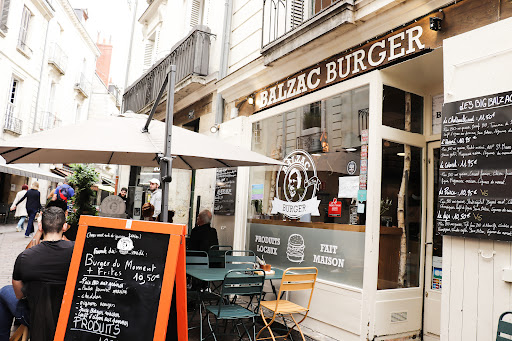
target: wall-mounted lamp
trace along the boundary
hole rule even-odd
[[[439,12],[440,16],[430,17],[430,29],[434,31],[439,31],[442,29],[441,24],[444,19],[444,13],[441,9]]]
[[[237,104],[236,103],[236,108],[238,109],[246,102],[250,105],[254,105],[255,101],[255,97],[253,93],[242,100]]]
[[[213,134],[217,133],[220,128],[220,124],[215,124],[210,128],[210,132]]]
[[[250,105],[253,105],[254,103],[254,95],[251,94],[247,99],[247,103]]]
[[[195,111],[194,110],[190,110],[188,113],[188,119],[193,119],[195,115]]]

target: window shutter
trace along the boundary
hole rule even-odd
[[[304,20],[304,0],[292,0],[291,5],[291,11],[290,20],[291,28],[293,28],[301,24]]]
[[[27,39],[28,28],[31,15],[30,9],[29,11],[27,7],[24,7],[23,12],[21,25],[19,34],[18,45],[24,49],[26,45]]]
[[[7,32],[8,30],[7,23],[9,11],[10,0],[3,0],[3,5],[1,9],[0,22],[0,30]]]
[[[191,7],[190,15],[190,19],[189,23],[191,27],[202,24],[201,23],[202,1],[200,0],[192,0]]]
[[[144,58],[144,71],[145,71],[151,67],[152,63],[153,50],[154,46],[154,42],[148,39],[145,45]]]

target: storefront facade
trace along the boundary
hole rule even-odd
[[[223,124],[241,131],[241,143],[256,151],[284,162],[285,166],[238,170],[234,247],[251,249],[277,267],[316,266],[319,270],[319,277],[305,331],[312,336],[325,335],[338,340],[400,340],[421,337],[425,340],[454,340],[467,334],[467,323],[478,340],[494,339],[498,315],[509,308],[510,289],[505,282],[497,284],[483,279],[470,281],[477,274],[464,271],[464,260],[481,276],[500,277],[501,268],[511,266],[509,257],[491,269],[479,255],[478,248],[484,248],[485,255],[497,248],[505,255],[510,255],[510,244],[436,235],[435,225],[438,197],[441,132],[441,115],[443,103],[510,90],[510,71],[503,68],[512,60],[510,43],[498,39],[512,29],[510,4],[466,0],[429,11],[398,27],[391,27],[376,38],[362,42],[299,70],[290,70],[291,61],[276,64],[273,70],[275,74],[290,73],[261,87],[249,89],[245,85],[236,89],[225,79],[225,94],[240,111],[240,117]],[[500,304],[489,307],[479,296],[478,282],[486,287],[494,286],[495,294],[487,294],[487,298]],[[441,19],[441,30],[430,26],[433,17]],[[501,302],[496,293],[506,294],[507,302]],[[461,19],[469,16],[473,18],[470,23]],[[487,74],[476,71],[483,66]]]

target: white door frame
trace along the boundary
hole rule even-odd
[[[434,149],[440,148],[440,141],[434,141],[427,144],[428,155],[427,170],[427,205],[426,222],[425,259],[424,276],[425,280],[424,287],[424,302],[423,325],[423,340],[439,340],[441,317],[441,290],[432,289],[431,285],[432,281],[433,240],[435,225],[434,216],[436,212],[433,212],[434,206],[434,190],[433,186],[434,180],[434,171],[435,173],[433,158],[434,160]]]

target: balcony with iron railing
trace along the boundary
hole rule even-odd
[[[39,128],[41,131],[44,130],[52,129],[60,126],[62,122],[61,121],[56,115],[50,112],[41,112],[39,116],[41,117]]]
[[[82,73],[81,72],[79,80],[75,84],[75,90],[81,94],[85,97],[89,97],[91,87],[91,83],[87,80],[86,76]]]
[[[4,124],[4,131],[10,132],[19,135],[21,135],[22,131],[22,120],[15,117],[14,114],[15,110],[15,106],[11,103],[8,103],[7,106]]]
[[[263,14],[262,45],[261,52],[265,57],[265,64],[269,64],[278,59],[292,52],[300,47],[329,32],[344,24],[354,24],[354,6],[355,0],[263,0]]]
[[[201,81],[193,77],[201,77],[204,82],[204,77],[208,75],[210,46],[210,29],[204,26],[198,26],[172,48],[170,53],[164,58],[157,62],[123,93],[123,111],[131,110],[135,112],[140,113],[147,111],[154,102],[165,79],[168,65],[176,65],[176,88],[179,89],[187,79],[194,83],[198,83]],[[178,92],[175,97],[175,101],[180,98]],[[189,91],[194,91],[190,87]]]
[[[67,67],[68,58],[59,45],[55,43],[50,44],[49,52],[48,63],[52,65],[60,74],[64,75]]]

